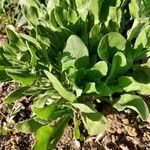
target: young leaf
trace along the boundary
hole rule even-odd
[[[84,43],[82,41],[79,37],[75,35],[72,35],[68,38],[67,43],[65,49],[63,51],[64,55],[71,56],[73,58],[78,59],[89,55],[88,52],[88,50]]]
[[[52,84],[54,88],[61,96],[67,100],[72,102],[76,100],[76,98],[74,94],[69,91],[66,90],[54,75],[49,72],[45,70],[46,71],[44,71],[47,77],[48,77]]]
[[[125,70],[125,66],[127,65],[127,61],[125,55],[121,52],[117,52],[114,56],[112,62],[112,64],[110,72],[107,78],[107,80],[109,80],[116,77],[118,75],[123,74]]]
[[[43,126],[43,125],[39,123],[33,119],[29,119],[18,123],[17,122],[16,129],[24,133],[33,133],[37,131],[37,130]]]
[[[27,91],[28,87],[21,87],[11,93],[3,99],[5,102],[9,104],[12,103],[17,100],[23,96],[25,95],[23,94],[26,89]]]
[[[147,119],[149,115],[149,109],[147,105],[141,97],[135,95],[127,94],[123,94],[118,100],[118,101],[114,103],[113,107],[115,107],[118,111],[122,111],[126,108],[128,108],[132,109],[137,112],[139,116],[143,121],[147,120]]]
[[[98,54],[101,59],[107,62],[112,59],[116,52],[117,53],[119,51],[124,51],[126,43],[126,39],[120,34],[116,32],[111,32],[109,33],[103,37],[98,46]]]
[[[99,61],[99,63],[98,61],[92,69],[97,70],[101,73],[102,76],[106,76],[108,71],[108,67],[106,62],[104,61]]]

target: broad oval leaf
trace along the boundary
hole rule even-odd
[[[111,32],[109,33],[103,37],[98,46],[98,54],[101,59],[107,62],[111,60],[115,54],[116,53],[119,51],[124,51],[126,43],[126,39],[120,34],[116,32]]]
[[[141,97],[135,95],[127,94],[123,94],[118,100],[118,101],[114,103],[113,107],[115,107],[118,111],[122,111],[126,108],[128,108],[132,109],[137,112],[139,116],[143,121],[147,120],[147,119],[149,115],[149,109],[147,105]]]
[[[108,67],[106,62],[104,61],[100,61],[96,63],[92,69],[97,70],[101,73],[102,76],[106,76],[108,71]]]
[[[88,50],[84,43],[83,42],[79,37],[75,35],[72,35],[68,38],[65,49],[64,48],[63,52],[65,56],[69,56],[73,58],[78,59],[82,57],[88,56],[89,54],[88,55]]]
[[[84,125],[88,132],[90,136],[96,135],[103,132],[107,129],[107,121],[105,117],[100,113],[95,110],[92,105],[88,104],[74,103],[73,105],[79,109],[81,113],[81,117]]]
[[[105,117],[100,113],[98,112],[94,112],[96,113],[89,113],[85,114],[87,113],[82,114],[82,118],[84,125],[88,132],[90,136],[97,135],[104,132],[105,130],[106,132],[107,126],[107,121]]]

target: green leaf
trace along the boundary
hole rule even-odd
[[[61,7],[56,6],[54,10],[54,12],[55,18],[58,24],[62,27],[68,26],[67,25],[67,11],[65,10]]]
[[[32,46],[29,46],[28,44],[29,51],[31,55],[31,62],[32,68],[35,68],[37,66],[37,62],[38,58],[36,55],[36,48]]]
[[[50,0],[49,2],[48,0],[47,9],[47,10],[50,16],[52,10],[53,10],[58,3],[58,0]]]
[[[96,89],[101,96],[109,96],[113,93],[112,92],[108,86],[106,85],[107,84],[101,81],[97,81],[96,84]]]
[[[17,122],[16,129],[24,133],[33,133],[37,131],[37,130],[43,126],[43,125],[39,123],[33,119],[27,119],[29,120],[22,121],[18,123]]]
[[[138,86],[134,83],[134,82],[133,78],[126,76],[120,76],[122,77],[118,78],[117,82],[109,85],[109,89],[110,87],[111,91],[116,92],[122,92],[124,90],[127,92],[136,90],[140,87]]]
[[[138,82],[143,83],[145,84],[150,83],[150,75],[149,77],[150,72],[150,68],[149,67],[147,68],[148,67],[145,68],[144,66],[140,65],[136,65],[136,67],[134,68],[136,68],[132,74],[133,78]]]
[[[61,96],[67,100],[72,102],[76,100],[76,99],[75,95],[71,92],[66,90],[54,75],[49,72],[45,70],[46,71],[44,71],[47,77],[48,77],[52,84],[54,88]]]
[[[94,82],[90,82],[86,84],[84,91],[85,93],[90,94],[94,93],[99,94],[99,93],[96,88],[96,84]]]
[[[88,50],[85,45],[79,37],[75,35],[71,35],[68,39],[66,45],[66,46],[63,51],[63,58],[62,60],[63,66],[69,66],[66,68],[73,67],[74,64],[77,69],[82,68],[87,68],[89,65]]]
[[[15,30],[15,29],[12,25],[8,25],[10,26],[7,26],[6,31],[8,38],[9,38],[10,42],[15,43],[17,43],[19,40],[19,38]]]
[[[76,139],[80,139],[81,136],[79,126],[79,121],[75,116],[73,120],[74,122],[73,121],[74,126],[73,131],[73,135],[75,138]]]
[[[72,105],[80,110],[81,112],[86,113],[94,113],[96,111],[91,107],[90,107],[87,105],[83,103],[73,103]]]
[[[111,17],[109,16],[110,14],[109,15],[110,9],[110,8],[115,7],[116,5],[116,7],[120,5],[121,3],[121,1],[119,0],[110,0],[108,1],[102,0],[100,1],[101,5],[100,3],[100,8],[99,12],[100,16],[99,17],[101,22],[103,22],[107,21],[107,18]]]
[[[90,136],[96,135],[103,132],[107,129],[107,121],[105,117],[100,113],[95,110],[92,105],[88,104],[75,103],[74,105],[73,103],[74,107],[77,107],[81,112],[81,114],[82,120],[86,129],[87,129]]]
[[[135,43],[134,48],[138,48],[143,47],[141,48],[146,48],[150,47],[150,42],[149,44],[150,36],[150,25],[148,24],[146,24],[141,30],[141,31],[136,39]]]
[[[92,49],[90,52],[93,54],[98,53],[96,52],[99,41],[101,40],[104,35],[102,32],[102,26],[99,24],[97,24],[95,25],[91,28],[91,30],[89,34],[89,42],[90,46]]]
[[[131,0],[131,2],[129,4],[130,16],[131,14],[132,18],[138,18],[139,16],[139,8],[140,10],[139,5],[140,4],[139,0]]]
[[[8,25],[6,29],[6,32],[9,39],[10,43],[12,43],[16,45],[17,45],[18,48],[22,51],[26,51],[27,49],[25,45],[19,36],[15,29],[12,25]]]
[[[76,11],[70,8],[69,9],[67,14],[68,22],[72,22],[70,23],[75,24],[78,20],[78,15]]]
[[[85,21],[86,18],[89,11],[91,13],[94,19],[94,23],[97,24],[99,21],[99,13],[101,6],[101,5],[103,1],[104,0],[98,1],[100,0],[85,0],[87,1],[83,0],[76,0],[76,2],[79,14],[80,14],[81,18]]]
[[[147,105],[141,97],[134,95],[128,94],[125,94],[121,95],[121,96],[116,103],[114,103],[113,107],[115,107],[118,111],[122,111],[126,108],[128,108],[132,109],[137,112],[139,116],[143,121],[147,120],[147,119],[149,115],[149,110]]]
[[[23,94],[26,89],[27,91],[28,87],[20,87],[20,88],[12,92],[7,96],[4,98],[4,101],[9,104],[19,99],[23,96],[25,95]]]
[[[39,21],[38,23],[38,16],[39,18],[38,14],[39,16],[37,8],[33,6],[32,6],[26,11],[28,11],[26,15],[27,19],[31,22],[31,24],[35,26],[38,25]]]
[[[79,37],[75,35],[72,35],[68,38],[65,49],[63,51],[64,55],[69,56],[73,58],[77,59],[90,55],[88,54],[88,50],[87,48],[80,38]]]
[[[41,49],[41,47],[38,41],[34,38],[32,36],[20,33],[19,32],[19,36],[24,39],[34,44],[37,48]]]
[[[109,10],[109,16],[106,23],[107,28],[111,31],[118,32],[119,32],[121,24],[122,18],[122,11],[120,6],[116,6],[118,7],[110,7]]]
[[[6,128],[0,127],[0,136],[3,136],[8,134],[8,132]]]
[[[94,112],[96,113],[86,113],[88,114],[84,113],[82,114],[82,118],[85,128],[87,129],[90,136],[97,135],[104,132],[105,130],[106,132],[107,126],[107,121],[105,117],[100,113],[98,112]]]
[[[150,84],[148,83],[146,84],[138,82],[137,81],[132,78],[134,77],[127,76],[123,76],[119,78],[116,84],[112,85],[109,85],[109,89],[110,87],[111,91],[116,92],[123,92],[121,91],[131,92],[135,91],[140,94],[143,95],[149,95],[150,91]]]
[[[58,118],[59,117],[63,116],[65,114],[70,113],[71,115],[71,110],[67,109],[66,107],[62,108],[59,107],[63,104],[59,101],[57,102],[55,102],[45,107],[41,108],[33,107],[33,109],[32,109],[35,114],[42,119],[44,119],[50,121],[51,121]]]
[[[33,148],[33,150],[42,150],[40,149],[44,150],[48,150],[48,149],[50,142],[51,139],[53,135],[53,128],[49,126],[45,126],[41,127],[40,129],[38,129],[36,137],[37,139],[35,144]]]
[[[114,56],[112,62],[112,64],[110,72],[107,78],[107,80],[109,80],[116,77],[117,76],[123,74],[126,70],[125,66],[127,65],[127,61],[125,55],[121,52],[117,52]]]
[[[4,82],[11,79],[9,77],[6,73],[4,68],[3,70],[0,65],[0,82]]]
[[[50,119],[53,118],[53,114],[54,116],[56,112],[58,107],[59,103],[53,103],[47,106],[42,108],[34,107],[32,109],[35,114],[42,119],[48,120],[52,120]]]
[[[33,148],[33,150],[46,150],[50,149],[51,150],[56,148],[56,145],[63,133],[64,129],[66,126],[70,118],[67,116],[64,117],[57,122],[54,126],[44,126],[40,128],[37,132],[36,138],[36,142]]]
[[[92,68],[91,70],[87,70],[86,73],[86,75],[82,78],[86,78],[87,79],[83,79],[87,81],[94,82],[100,79],[101,77],[102,79],[102,75],[100,71]],[[82,84],[82,80],[81,78],[81,82]]]
[[[126,38],[130,41],[138,36],[138,35],[144,24],[145,23],[143,23],[137,19],[135,19],[131,29],[129,31],[128,29],[127,36],[129,38]]]
[[[101,74],[102,76],[106,76],[108,71],[108,67],[106,62],[104,61],[100,61],[96,63],[92,69],[93,70],[98,70]]]
[[[98,46],[98,54],[101,59],[107,62],[111,61],[111,60],[115,54],[116,53],[119,51],[124,51],[126,43],[126,39],[120,34],[116,32],[111,32],[109,33],[103,37]]]
[[[32,74],[28,71],[21,71],[18,69],[6,69],[6,72],[8,75],[9,76],[16,81],[20,82],[22,85],[23,86],[29,86],[34,82],[36,78],[35,74]]]

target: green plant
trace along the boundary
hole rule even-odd
[[[9,44],[6,44],[0,51],[0,78],[2,82],[7,81],[14,80],[20,83],[20,87],[4,99],[5,103],[11,104],[24,95],[30,95],[33,100],[32,110],[33,112],[31,118],[17,124],[16,127],[20,131],[28,133],[36,132],[36,142],[33,150],[44,149],[54,149],[64,130],[70,120],[72,120],[74,125],[74,134],[75,138],[80,139],[84,138],[80,129],[82,123],[87,130],[89,135],[95,135],[107,129],[107,119],[93,105],[95,101],[108,103],[119,111],[129,108],[134,110],[143,121],[147,119],[149,114],[149,109],[143,99],[143,95],[149,95],[150,91],[150,82],[149,73],[150,69],[149,62],[149,34],[150,28],[148,12],[149,8],[148,1],[144,0],[121,0],[112,1],[84,0],[57,0],[45,1],[45,5],[40,5],[40,3],[32,0],[27,0],[22,7],[24,14],[30,25],[30,35],[26,35],[21,33],[16,33],[14,26],[8,26],[6,31],[9,39]]]

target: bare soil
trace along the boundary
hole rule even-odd
[[[119,112],[114,109],[109,105],[103,104],[101,111],[107,117],[108,123],[108,130],[104,133],[98,135],[94,137],[88,137],[86,141],[78,141],[73,138],[72,127],[70,126],[66,129],[60,141],[57,145],[57,150],[150,150],[150,116],[146,122],[139,121],[141,120],[136,118],[137,114],[134,112]],[[12,130],[5,135],[0,135],[0,150],[31,150],[34,143],[34,135],[25,134],[23,133],[17,132],[13,129],[15,124],[19,121],[24,120],[30,117],[31,111],[30,107],[31,103],[30,99],[24,96],[17,104],[20,108],[20,110],[12,120]],[[4,115],[0,114],[0,127],[6,126],[6,118],[9,117],[9,111],[8,107],[2,100],[5,96],[13,90],[17,88],[18,85],[13,83],[5,83],[0,89],[0,110]],[[149,98],[146,99],[149,101]]]

